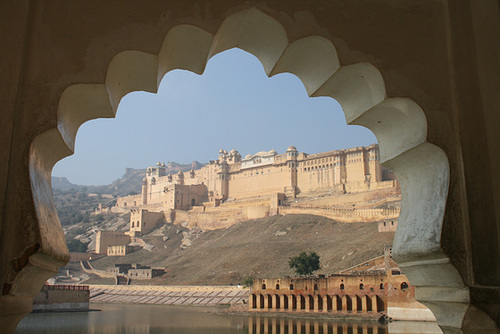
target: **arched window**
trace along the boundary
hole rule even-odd
[[[295,285],[291,284],[290,283],[289,290],[294,290],[294,286]]]
[[[194,198],[192,198],[191,201],[191,206],[195,206],[195,204],[196,202]]]
[[[345,287],[343,283],[340,284],[340,289],[343,290],[345,289]]]
[[[262,284],[262,290],[265,290],[266,288],[266,284]]]
[[[362,290],[364,290],[364,286],[361,282],[359,285],[359,289]]]
[[[408,285],[406,282],[402,282],[400,288],[401,286],[401,290],[403,291],[407,290],[409,286]]]
[[[314,284],[314,289],[315,291],[318,290],[318,285],[316,284]]]
[[[384,285],[382,282],[380,285],[380,290],[383,290],[384,289]]]
[[[276,288],[274,289],[279,290],[280,289],[280,285],[278,284],[276,284]]]
[[[134,221],[132,221],[132,226],[130,227],[134,228],[135,224],[134,226]]]

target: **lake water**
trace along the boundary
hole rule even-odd
[[[161,305],[91,304],[91,308],[103,310],[99,312],[36,313],[32,313],[22,320],[17,329],[16,333],[165,333],[186,334],[211,333],[230,334],[243,333],[262,334],[266,333],[273,334],[330,334],[352,334],[421,333],[439,333],[440,331],[428,330],[429,324],[410,324],[410,329],[395,328],[391,330],[392,324],[388,326],[370,322],[343,322],[335,320],[290,318],[285,317],[247,316],[216,313],[216,309],[212,308],[192,307],[184,307]]]

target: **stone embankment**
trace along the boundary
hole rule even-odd
[[[101,285],[90,285],[90,303],[115,303],[138,304],[177,305],[186,305],[209,306],[228,305],[247,304],[250,289],[237,286],[123,286]]]

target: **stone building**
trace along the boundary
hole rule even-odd
[[[109,1],[88,2],[20,1],[0,1],[0,44],[3,51],[0,67],[1,116],[0,149],[0,323],[4,332],[14,332],[17,323],[32,310],[32,300],[48,278],[69,260],[63,231],[58,220],[51,187],[51,170],[57,162],[74,152],[78,127],[88,120],[114,116],[122,97],[134,91],[156,92],[160,79],[170,70],[181,69],[202,74],[209,59],[216,54],[237,47],[254,55],[261,61],[265,74],[294,73],[302,81],[308,95],[332,97],[341,105],[347,123],[367,127],[377,136],[380,147],[380,161],[396,173],[401,183],[402,209],[394,244],[394,256],[416,289],[418,299],[431,308],[445,333],[497,333],[500,320],[500,162],[499,147],[500,7],[497,0],[460,0],[272,1],[214,0],[209,2],[191,1]],[[300,117],[312,117],[305,109]]]
[[[149,266],[140,265],[139,263],[134,263],[130,264],[117,264],[113,267],[107,270],[112,273],[118,276],[124,276],[129,279],[137,279],[141,280],[148,279],[163,275],[165,272],[165,268],[152,268]]]
[[[371,314],[377,318],[381,312],[396,320],[436,321],[431,311],[415,300],[415,287],[410,284],[408,279],[397,265],[392,258],[392,251],[391,247],[385,247],[383,255],[328,276],[322,275],[307,277],[292,277],[268,279],[255,279],[249,301],[249,307],[250,311],[297,312],[340,312],[354,314]]]
[[[261,279],[255,279],[249,301],[249,311],[265,312],[269,311],[276,312],[339,312],[353,314],[372,314],[376,317],[383,313],[396,320],[415,320],[436,321],[430,310],[415,300],[415,288],[409,284],[408,279],[397,270],[387,272],[383,271],[377,271],[352,274],[339,274],[327,276],[287,278]]]
[[[283,194],[288,198],[294,198],[299,194],[306,194],[321,191],[331,191],[340,193],[362,191],[394,186],[393,179],[382,180],[382,173],[384,168],[380,166],[378,145],[375,144],[367,147],[360,147],[314,154],[300,153],[291,145],[284,154],[278,154],[274,149],[268,152],[262,151],[244,158],[234,149],[229,153],[221,148],[218,159],[199,169],[186,172],[179,171],[176,175],[166,174],[164,164],[159,163],[154,167],[147,168],[140,195],[135,195],[118,198],[116,206],[121,208],[146,206],[158,208],[187,210],[201,205],[218,206],[223,202],[248,199],[258,197],[267,197],[278,194]]]
[[[156,227],[160,222],[164,220],[164,215],[160,212],[150,212],[146,210],[140,209],[130,209],[130,224],[129,231],[125,233],[131,237],[140,236],[148,233]]]
[[[373,273],[362,275],[344,275],[322,276],[311,278],[255,279],[249,303],[250,310],[261,311],[296,311],[311,312],[350,311],[371,312],[375,313],[386,311],[387,305],[387,278],[385,273]]]
[[[126,235],[122,232],[114,231],[96,231],[96,246],[95,253],[102,255],[108,254],[108,246],[120,246],[127,245],[130,241],[130,236]]]
[[[141,248],[142,247],[135,246],[131,246],[127,244],[126,244],[121,245],[109,246],[107,248],[107,256],[124,256]]]
[[[89,301],[90,293],[89,286],[85,285],[53,285],[45,284],[40,292],[33,300],[33,307],[34,311],[49,312],[62,312],[85,311],[89,311]]]
[[[393,219],[395,218],[391,219],[385,219],[379,222],[378,225],[378,232],[395,232],[397,228],[397,219]]]
[[[138,231],[144,229],[139,216],[147,216],[154,220],[153,215],[163,215],[167,222],[180,222],[190,227],[199,227],[205,229],[225,228],[240,221],[261,218],[276,214],[303,213],[315,214],[342,221],[376,221],[388,218],[395,219],[399,214],[399,209],[367,209],[337,207],[334,211],[329,208],[335,201],[334,196],[342,194],[372,192],[372,198],[394,196],[399,199],[400,191],[398,182],[394,179],[394,175],[380,165],[378,144],[315,154],[300,153],[291,145],[284,154],[279,154],[274,150],[261,152],[243,157],[234,149],[229,152],[220,149],[218,160],[211,161],[206,166],[186,172],[180,171],[174,175],[166,173],[165,164],[158,162],[156,166],[147,168],[140,194],[117,198],[116,205],[110,209],[116,212],[131,211],[130,236],[140,235],[150,231],[151,223],[146,223],[147,231]],[[291,200],[300,197],[301,205],[290,207]],[[304,201],[313,201],[319,197],[323,198],[320,203],[305,205]],[[363,201],[352,198],[354,202],[359,201],[363,206]]]

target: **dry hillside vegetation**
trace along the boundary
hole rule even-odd
[[[271,217],[241,222],[228,228],[203,232],[194,230],[188,230],[180,226],[168,224],[148,236],[144,236],[144,241],[154,246],[151,251],[143,249],[123,257],[106,257],[91,262],[97,269],[105,269],[117,263],[139,263],[156,267],[165,267],[167,272],[163,277],[156,278],[151,281],[134,281],[133,284],[238,284],[248,277],[279,277],[293,274],[287,263],[289,257],[297,255],[302,251],[315,251],[320,255],[321,269],[315,273],[330,274],[383,254],[384,245],[391,245],[395,233],[377,233],[377,223],[339,223],[327,218],[311,215],[279,215]],[[102,281],[94,278],[87,283]]]

